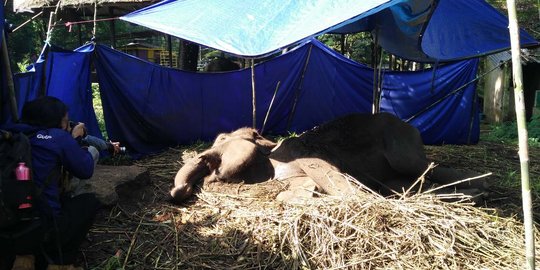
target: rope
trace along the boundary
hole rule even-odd
[[[74,25],[88,23],[93,23],[103,21],[107,21],[119,19],[119,17],[115,17],[111,18],[99,19],[88,20],[73,22],[67,22],[63,25],[69,28],[69,32],[71,32],[73,24]]]

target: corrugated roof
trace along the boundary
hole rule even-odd
[[[540,63],[540,50],[538,49],[521,49],[521,60],[524,64],[533,62],[534,63]],[[487,60],[495,64],[508,61],[511,60],[512,56],[511,55],[511,51],[504,51],[499,53],[493,54],[486,56]]]

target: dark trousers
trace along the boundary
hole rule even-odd
[[[85,238],[93,222],[95,216],[100,204],[94,194],[87,193],[71,198],[67,198],[62,201],[62,209],[60,214],[52,223],[53,228],[52,233],[45,242],[43,246],[46,254],[51,257],[55,264],[73,264],[76,260],[80,245]],[[61,247],[59,251],[58,246]]]
[[[54,264],[71,264],[75,263],[79,251],[79,247],[84,240],[92,224],[100,204],[94,194],[87,193],[71,198],[67,198],[62,201],[62,207],[60,215],[51,220],[44,222],[42,228],[36,231],[36,235],[22,239],[16,241],[11,248],[4,249],[7,253],[30,254],[36,255],[36,259],[37,269],[44,269],[49,261]],[[27,246],[26,252],[22,252],[21,246]]]

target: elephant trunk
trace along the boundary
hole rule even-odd
[[[193,186],[202,180],[206,176],[210,174],[210,169],[207,162],[199,156],[192,159],[185,164],[176,174],[174,183],[175,187],[171,190],[170,194],[174,203],[181,203],[192,195],[193,191]]]

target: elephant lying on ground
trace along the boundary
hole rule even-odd
[[[272,179],[311,178],[321,187],[322,191],[333,195],[348,191],[346,186],[335,186],[335,182],[329,183],[328,171],[336,171],[350,175],[371,189],[384,195],[388,195],[409,187],[425,172],[430,163],[425,154],[419,130],[388,113],[373,114],[352,114],[324,124],[302,134],[298,137],[284,140],[279,145],[263,137],[253,128],[242,128],[233,132],[218,135],[212,147],[187,162],[178,172],[175,178],[175,186],[170,193],[174,202],[179,203],[190,197],[193,191],[193,186],[201,181],[216,181],[256,183]],[[451,183],[471,176],[450,168],[437,166],[426,174],[429,181],[441,184]],[[482,182],[466,182],[457,187],[466,188],[482,188]]]

